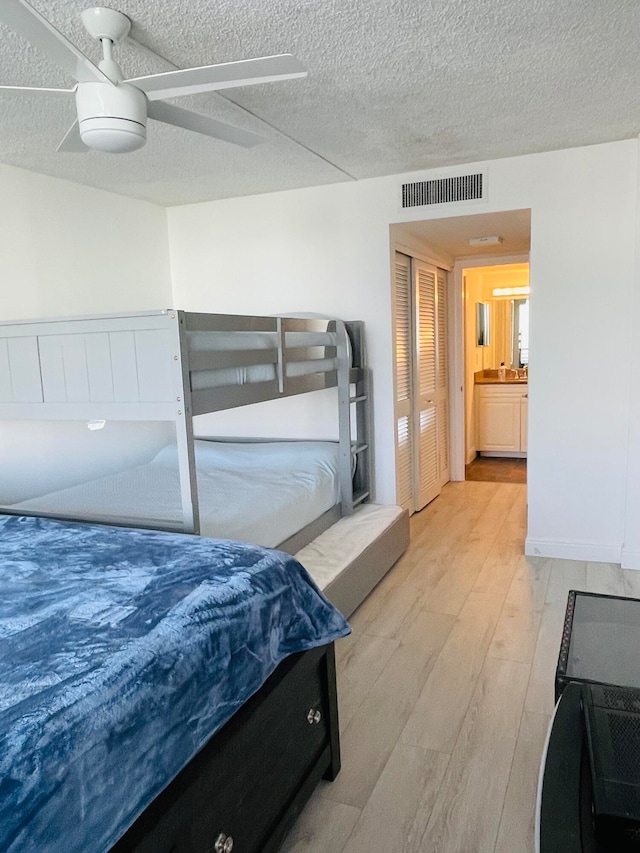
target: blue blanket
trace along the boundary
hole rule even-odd
[[[229,541],[26,517],[0,516],[0,850],[4,853],[97,853],[108,850],[156,795],[289,654],[322,645],[350,632],[347,623],[319,592],[301,565],[285,554]]]

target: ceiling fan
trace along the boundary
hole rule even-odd
[[[54,94],[75,94],[77,118],[58,146],[57,151],[80,153],[89,148],[111,153],[122,153],[136,150],[145,144],[147,117],[248,148],[263,140],[260,136],[213,118],[169,104],[164,99],[247,85],[304,77],[308,72],[294,56],[286,54],[172,71],[134,78],[125,79],[118,64],[113,58],[113,47],[128,35],[131,25],[129,18],[119,11],[101,7],[86,9],[81,16],[85,30],[102,44],[103,59],[96,65],[25,0],[0,0],[0,21],[27,40],[78,81],[74,88],[67,89],[9,86],[0,86],[0,90]]]

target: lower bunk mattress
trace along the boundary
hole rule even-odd
[[[346,621],[319,592],[301,565],[288,555],[230,541],[19,516],[0,516],[0,849],[5,853],[101,853],[108,850],[147,806],[288,655],[327,643],[350,632]]]
[[[255,442],[235,442],[196,440],[194,444],[198,487],[201,535],[232,539],[272,548],[278,546],[339,502],[338,445],[334,442],[297,441]],[[10,510],[75,517],[117,524],[124,516],[131,523],[144,526],[150,521],[155,526],[179,526],[182,516],[176,446],[166,446],[148,463],[125,471],[59,490],[12,505]]]

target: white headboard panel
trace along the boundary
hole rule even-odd
[[[42,385],[40,375],[40,365],[38,349],[38,341],[36,336],[9,337],[0,337],[0,402],[36,403],[43,401]]]
[[[0,326],[0,402],[9,403],[43,402],[48,403],[125,402],[130,403],[153,402],[169,402],[173,400],[172,363],[175,352],[175,335],[168,329],[154,329],[62,334],[47,332],[37,335],[17,337],[3,337]]]

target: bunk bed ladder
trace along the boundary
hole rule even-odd
[[[341,489],[342,499],[342,515],[351,515],[356,507],[371,498],[371,449],[370,376],[366,365],[364,345],[364,326],[362,322],[356,321],[346,323],[352,350],[352,368],[345,371],[340,352],[338,353],[339,395],[339,432],[341,456],[349,460],[348,472],[342,475]]]
[[[177,317],[177,331],[179,351],[179,360],[182,382],[182,401],[179,395],[176,400],[176,437],[179,468],[179,478],[184,531],[198,535],[200,531],[199,502],[195,458],[189,366],[187,331],[184,312],[179,311],[170,313],[171,320]]]

